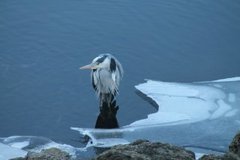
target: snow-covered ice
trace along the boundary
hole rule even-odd
[[[223,90],[214,86],[214,82],[208,82],[208,84],[190,83],[191,84],[183,83],[161,82],[159,81],[147,80],[147,82],[142,84],[137,85],[136,88],[146,95],[154,100],[159,106],[158,112],[151,114],[145,119],[139,120],[131,124],[131,126],[146,124],[150,125],[151,124],[174,125],[178,124],[189,123],[211,119],[215,119],[219,117],[223,116],[228,112],[234,110],[230,103],[234,103],[236,95],[233,93],[228,94]]]
[[[60,150],[68,152],[68,153],[74,157],[76,156],[76,152],[81,150],[80,148],[76,148],[72,146],[65,144],[56,143],[56,142],[50,140],[50,139],[42,137],[28,136],[9,136],[11,137],[0,138],[0,160],[5,160],[13,158],[21,157],[25,157],[28,151],[39,152],[40,152],[44,149],[55,148],[61,149]]]
[[[211,81],[214,82],[229,82],[240,81],[240,77],[230,77],[232,78],[228,78],[217,80]]]
[[[222,80],[209,81],[193,83],[185,83],[165,82],[148,80],[144,83],[134,86],[144,94],[149,97],[157,103],[159,107],[157,112],[150,114],[144,119],[140,119],[128,125],[124,126],[119,129],[107,130],[80,128],[71,128],[77,131],[82,135],[86,135],[90,137],[91,145],[98,147],[112,145],[110,140],[116,136],[119,138],[119,144],[123,143],[124,138],[127,142],[131,142],[137,139],[148,139],[154,141],[158,141],[170,143],[186,147],[191,147],[194,151],[197,148],[211,148],[210,153],[215,150],[215,151],[222,152],[226,151],[231,140],[238,130],[240,117],[239,118],[240,94],[240,78],[236,77]]]
[[[27,152],[18,148],[12,147],[8,145],[1,143],[0,144],[0,160],[6,160],[19,157],[25,157],[27,153]]]

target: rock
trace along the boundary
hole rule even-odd
[[[227,153],[223,156],[223,160],[240,160],[240,157],[235,154],[234,154],[230,152],[228,153]]]
[[[24,158],[17,158],[11,160],[70,160],[71,158],[71,156],[67,153],[56,148],[49,148],[51,149],[47,149],[40,152],[41,153],[29,152],[28,155]]]
[[[223,157],[221,156],[219,156],[211,154],[210,155],[206,155],[202,156],[199,160],[223,160]]]
[[[185,150],[184,148],[179,147],[168,144],[165,144],[157,142],[153,143],[146,140],[139,140],[134,142],[127,145],[118,145],[111,148],[111,149],[104,152],[96,157],[96,160],[147,160],[165,160],[169,159],[174,160],[195,160],[195,155],[193,152]]]
[[[240,160],[240,131],[233,139],[230,145],[229,146],[229,152],[228,152],[225,154],[221,156],[213,155],[205,155],[198,160]]]
[[[18,157],[20,158],[13,158],[9,160],[26,160],[26,158]]]
[[[240,131],[233,139],[233,140],[230,145],[229,148],[229,152],[233,153],[239,156],[240,158]]]
[[[240,158],[237,156],[235,155],[237,154],[227,153],[221,156],[214,155],[210,154],[211,155],[205,155],[198,160],[240,160]]]

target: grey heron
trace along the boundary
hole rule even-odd
[[[118,60],[113,56],[110,54],[102,54],[93,59],[92,63],[84,66],[79,69],[92,69],[91,73],[92,85],[98,96],[100,100],[100,107],[102,106],[104,102],[108,104],[109,107],[111,102],[112,103],[115,99],[118,92],[118,88],[121,80],[123,76],[123,71],[122,66]]]

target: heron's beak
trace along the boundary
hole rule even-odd
[[[97,65],[93,63],[94,64],[90,64],[80,67],[80,69],[96,69],[97,67]]]

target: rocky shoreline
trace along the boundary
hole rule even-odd
[[[175,146],[170,144],[166,144],[158,142],[152,142],[145,140],[138,140],[134,142],[126,145],[118,145],[111,148],[91,159],[96,160],[152,160],[169,160],[167,159],[176,160],[195,160],[195,154],[191,151],[185,149],[181,147]],[[39,153],[30,153],[24,158],[16,158],[11,160],[74,160],[69,154],[65,152],[55,148],[51,148],[43,151]],[[240,160],[240,131],[233,139],[229,147],[229,151],[223,155],[206,155],[202,156],[199,160]]]
[[[138,140],[134,142],[126,145],[120,145],[112,147],[111,149],[104,152],[96,157],[96,160],[148,160],[165,160],[169,159],[174,160],[195,160],[195,154],[191,151],[186,150],[183,148],[176,146],[168,144],[161,143],[159,142],[150,142],[146,140]]]

